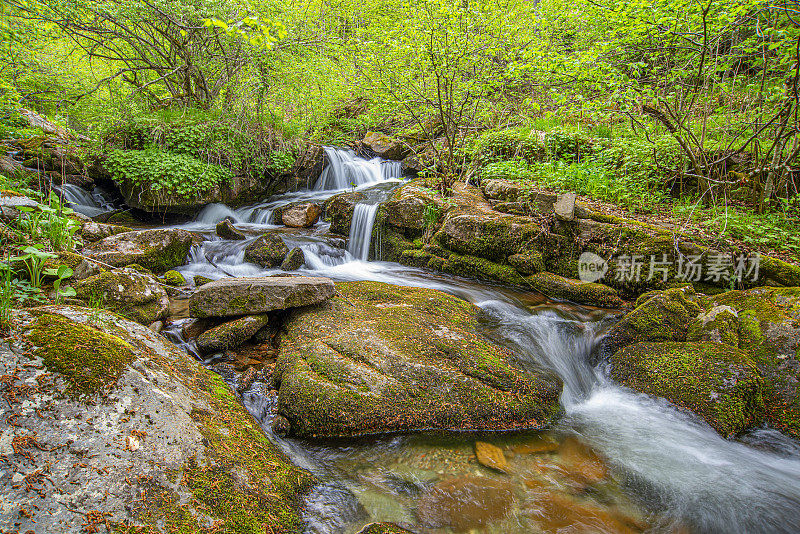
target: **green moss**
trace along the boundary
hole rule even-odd
[[[195,286],[199,287],[213,281],[213,279],[199,275],[195,275],[193,279]]]
[[[163,279],[165,283],[171,286],[182,286],[186,285],[186,281],[182,274],[174,270],[170,270],[163,274]]]
[[[800,266],[787,263],[772,257],[761,254],[759,256],[759,271],[761,279],[766,279],[774,281],[781,285],[795,287],[800,286]]]
[[[550,297],[595,306],[610,308],[619,308],[623,303],[614,289],[599,283],[589,283],[578,280],[570,279],[546,272],[541,272],[526,278],[531,287],[538,292]]]
[[[76,392],[84,394],[100,393],[103,389],[113,386],[121,375],[126,365],[134,359],[134,352],[130,345],[118,337],[72,321],[60,315],[45,314],[37,318],[28,335],[31,342],[37,346],[36,354],[41,357],[49,369],[64,376]]]
[[[496,281],[505,284],[523,287],[527,285],[525,279],[513,268],[507,265],[501,265],[480,257],[451,253],[448,257],[441,270],[444,272],[469,278],[474,278],[482,280]]]
[[[699,415],[724,436],[732,436],[758,423],[764,415],[764,401],[762,397],[762,381],[755,364],[745,353],[729,346],[710,342],[698,343],[668,343],[638,343],[627,347],[615,353],[612,359],[612,376],[626,385],[642,392],[662,397]]]
[[[245,249],[244,260],[267,268],[281,265],[289,251],[288,247],[279,236],[272,234],[266,234],[249,244]]]

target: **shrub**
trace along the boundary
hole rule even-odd
[[[475,162],[482,165],[510,159],[519,159],[530,163],[544,159],[545,147],[537,132],[523,128],[515,128],[496,131],[490,131],[482,135],[476,143],[473,153]]]
[[[201,161],[191,155],[174,153],[154,148],[139,151],[114,150],[108,155],[105,166],[116,180],[127,181],[135,185],[149,188],[156,192],[178,195],[187,199],[209,191],[232,177],[232,173],[228,169]]]

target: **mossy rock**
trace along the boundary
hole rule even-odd
[[[537,274],[545,270],[545,266],[544,259],[541,253],[535,252],[528,252],[524,253],[510,255],[507,260],[509,264],[517,270],[521,274],[526,276]]]
[[[93,242],[110,236],[133,231],[133,229],[125,226],[110,224],[99,223],[94,221],[86,221],[81,225],[80,234],[85,242]]]
[[[210,329],[200,335],[197,339],[197,347],[203,354],[208,354],[238,347],[243,343],[251,338],[262,328],[268,324],[269,318],[267,314],[245,316],[225,323]]]
[[[460,254],[481,257],[496,262],[504,262],[508,256],[522,251],[524,244],[534,241],[541,232],[541,226],[528,219],[509,216],[489,215],[481,213],[466,213],[460,212],[448,216],[441,228],[435,236],[436,242],[445,248]]]
[[[335,195],[325,202],[324,206],[325,220],[331,223],[330,232],[345,236],[349,235],[350,228],[355,207],[358,202],[363,201],[366,197],[362,192],[346,192]]]
[[[245,249],[245,253],[244,257],[245,261],[269,268],[281,265],[289,250],[285,243],[278,235],[272,234],[265,234],[248,245]]]
[[[143,325],[148,325],[167,316],[169,309],[169,298],[164,290],[153,276],[139,272],[133,269],[128,268],[119,270],[103,272],[75,283],[76,298],[88,303],[93,302],[99,303],[104,307],[121,314]]]
[[[759,423],[764,416],[764,401],[762,397],[762,379],[755,364],[746,353],[728,345],[709,342],[674,342],[654,343],[644,342],[627,346],[612,356],[612,378],[638,391],[661,397],[698,415],[722,435],[728,437],[733,436]]]
[[[87,395],[98,394],[111,387],[117,382],[125,366],[133,360],[135,356],[131,345],[118,337],[84,324],[76,323],[58,314],[42,314],[34,322],[27,333],[28,340],[37,346],[36,354],[41,357],[49,370],[60,374],[69,382],[76,393]]]
[[[628,345],[638,342],[647,341],[686,341],[687,332],[689,327],[702,310],[691,285],[683,288],[677,288],[655,293],[625,316],[610,330],[603,343],[604,351],[608,356]]]
[[[116,267],[122,267],[135,263],[139,264],[156,273],[161,273],[184,264],[193,240],[190,233],[182,229],[152,229],[128,232],[108,237],[91,244],[84,248],[83,254],[91,258]]]
[[[281,265],[281,269],[285,271],[292,271],[300,269],[305,263],[305,256],[303,251],[300,247],[296,247],[289,251]]]
[[[558,399],[562,384],[552,375],[518,369],[513,365],[514,355],[479,334],[478,309],[469,303],[435,290],[398,287],[376,282],[337,283],[338,296],[317,307],[295,310],[286,321],[275,373],[279,394],[278,412],[290,422],[292,435],[307,437],[351,436],[428,429],[451,430],[507,430],[548,426],[560,412]]]
[[[195,275],[193,278],[194,286],[199,287],[206,284],[214,281],[213,279],[200,275]]]
[[[388,523],[373,523],[362,528],[357,534],[411,534],[411,532],[394,524]]]
[[[796,287],[800,286],[800,266],[788,263],[772,257],[761,254],[759,256],[759,270],[760,278],[759,283],[766,285],[773,285],[773,284],[791,287]]]
[[[764,287],[740,291],[733,291],[716,296],[711,301],[711,306],[728,306],[738,313],[738,347],[750,355],[757,365],[764,379],[763,393],[766,419],[770,425],[796,438],[800,438],[800,288],[768,288]]]
[[[507,265],[502,265],[480,257],[451,253],[446,259],[443,265],[434,264],[438,270],[455,275],[482,280],[499,282],[508,285],[525,287],[527,281],[513,268]]]
[[[549,272],[541,272],[526,278],[527,283],[536,291],[549,297],[571,301],[576,303],[608,308],[617,308],[623,305],[622,301],[615,290],[603,284],[586,282],[579,280],[565,278]]]
[[[174,287],[178,287],[186,285],[186,280],[182,274],[175,270],[168,270],[163,276],[164,283]]]
[[[708,341],[725,344],[734,347],[738,347],[739,343],[738,330],[739,327],[738,312],[729,306],[722,305],[712,307],[709,311],[704,313],[697,317],[689,327],[687,334],[687,341]]]
[[[305,526],[302,516],[305,495],[317,481],[309,473],[297,467],[273,445],[224,380],[158,334],[110,312],[71,306],[49,306],[21,312],[20,319],[25,338],[37,347],[33,356],[40,355],[54,375],[39,385],[44,396],[67,386],[93,393],[117,383],[112,393],[96,403],[62,394],[57,401],[29,398],[35,407],[38,401],[47,417],[38,417],[32,427],[38,440],[50,448],[72,438],[92,461],[104,467],[100,474],[90,467],[81,472],[82,484],[76,485],[54,476],[53,487],[88,510],[102,510],[115,532],[179,532],[189,534],[207,533],[210,524],[222,533],[303,533]],[[63,511],[63,505],[51,499],[41,499],[33,528],[49,524],[47,519]],[[64,472],[75,468],[73,455],[31,451],[48,459],[54,472]],[[70,514],[61,518],[58,530],[79,532],[86,522],[83,514]],[[89,362],[96,371],[84,372]]]

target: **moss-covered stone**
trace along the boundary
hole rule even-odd
[[[289,251],[281,265],[281,269],[285,271],[292,271],[300,269],[305,263],[305,255],[302,249],[298,247],[296,247]]]
[[[244,257],[245,261],[259,265],[268,268],[281,265],[289,250],[283,240],[278,236],[274,234],[265,234],[248,245],[245,249],[245,253]]]
[[[184,264],[192,243],[192,235],[184,229],[153,229],[147,230],[127,232],[102,239],[85,247],[83,253],[89,257],[111,265],[115,267],[122,267],[135,263],[139,264],[157,273],[162,273],[174,267]]]
[[[168,270],[163,276],[164,283],[171,286],[177,287],[186,285],[186,281],[182,274],[175,270]]]
[[[622,301],[615,290],[605,285],[566,278],[547,272],[540,272],[525,279],[531,287],[538,292],[550,297],[598,307],[617,308],[622,305]]]
[[[764,413],[764,403],[761,390],[762,380],[755,364],[746,353],[730,346],[711,342],[696,343],[679,342],[649,343],[645,342],[627,346],[612,356],[612,377],[637,391],[665,398],[677,405],[692,411],[707,421],[716,431],[725,436],[733,436],[760,422]]]
[[[738,314],[732,307],[724,306],[715,306],[707,312],[700,315],[689,327],[687,334],[687,341],[708,341],[725,344],[734,347],[738,347],[739,343],[738,332]]]
[[[773,285],[773,284],[792,287],[796,287],[800,286],[800,266],[791,264],[766,255],[759,254],[759,270],[760,278],[759,283],[766,285]]]
[[[444,264],[436,269],[447,273],[465,277],[483,280],[500,282],[504,284],[524,287],[527,281],[513,268],[507,265],[502,265],[480,257],[451,253],[447,258]]]
[[[604,340],[604,351],[609,355],[628,345],[642,341],[685,341],[689,326],[701,311],[697,297],[690,285],[684,288],[676,288],[656,293],[618,322],[610,331]]]
[[[200,275],[195,275],[193,278],[194,285],[197,287],[204,285],[208,283],[213,282],[213,279]]]
[[[88,303],[98,303],[143,325],[148,325],[157,320],[165,318],[169,309],[169,300],[166,293],[154,277],[127,268],[122,270],[108,271],[89,277],[74,284],[77,298]]]
[[[115,384],[126,365],[134,359],[134,353],[130,344],[117,337],[86,325],[74,322],[60,315],[52,314],[41,314],[26,333],[30,342],[37,346],[36,354],[42,358],[48,369],[64,376],[77,393],[89,395],[99,393]]]
[[[197,347],[203,354],[208,354],[234,348],[239,346],[252,337],[262,328],[268,324],[269,320],[267,313],[259,315],[247,316],[230,321],[206,331],[197,338]]]
[[[518,369],[512,365],[513,354],[478,335],[477,307],[435,290],[397,287],[375,282],[337,283],[340,296],[320,306],[294,311],[286,323],[275,373],[279,394],[279,412],[290,422],[292,434],[299,436],[346,436],[425,429],[468,430],[504,430],[541,427],[549,424],[560,411],[558,404],[560,382],[554,377]]]
[[[545,266],[544,259],[541,253],[537,252],[526,252],[521,254],[513,254],[508,257],[508,263],[518,271],[521,275],[533,275],[541,272],[545,270]]]
[[[360,192],[346,192],[331,197],[324,205],[325,219],[331,223],[330,232],[345,236],[349,235],[350,228],[354,209],[356,204],[366,198],[364,194]]]

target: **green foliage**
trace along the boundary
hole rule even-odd
[[[19,256],[11,257],[9,263],[18,262],[22,262],[27,272],[30,283],[33,288],[38,289],[42,286],[46,260],[58,257],[56,255],[42,249],[45,247],[41,244],[27,246],[22,249],[23,254]]]
[[[283,174],[289,172],[296,162],[296,156],[290,151],[283,151],[277,150],[269,153],[269,164],[268,169],[275,174]]]
[[[223,167],[203,162],[192,156],[185,154],[179,154],[151,148],[139,151],[114,150],[107,156],[106,167],[116,180],[129,182],[137,186],[146,187],[160,193],[189,198],[205,193],[232,178],[231,172]]]
[[[543,159],[545,152],[545,144],[540,140],[539,132],[525,128],[492,130],[485,133],[477,140],[473,153],[474,160],[479,164],[484,165],[503,160],[520,159],[530,163]]]

